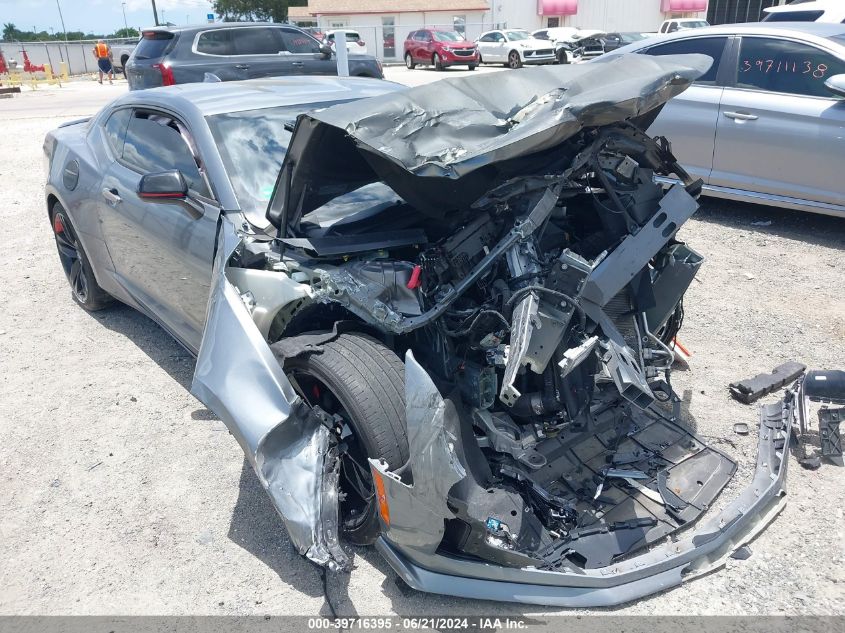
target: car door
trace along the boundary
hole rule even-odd
[[[650,55],[670,55],[690,53],[704,54],[715,60],[710,69],[682,93],[668,102],[648,131],[651,135],[664,136],[670,140],[674,154],[685,169],[693,176],[709,182],[712,165],[717,123],[723,90],[720,79],[720,65],[730,41],[729,36],[710,36],[685,38],[650,47],[643,52]]]
[[[192,350],[199,348],[210,288],[210,279],[219,208],[213,199],[207,182],[199,167],[201,163],[192,149],[190,131],[180,118],[158,109],[134,109],[128,124],[120,157],[107,170],[101,183],[101,194],[105,203],[100,206],[101,226],[114,266],[117,280],[135,301]],[[142,199],[138,193],[142,175],[178,169],[189,185],[189,197],[183,200]]]
[[[337,75],[337,61],[330,56],[326,57],[321,54],[319,42],[307,34],[295,28],[281,27],[276,29],[285,52],[281,54],[289,70],[287,74],[328,75]]]
[[[750,36],[742,36],[734,65],[735,82],[724,90],[717,126],[712,181],[714,185],[816,202],[842,205],[845,198],[842,158],[845,153],[845,102],[828,91],[824,83],[827,78],[845,72],[845,59],[815,45],[793,39]]]
[[[242,80],[248,79],[248,64],[234,57],[232,33],[238,29],[232,28],[206,30],[198,33],[192,45],[192,53],[188,59],[179,60],[179,69],[183,74],[189,71],[193,81],[203,81],[206,73],[214,75],[223,81]]]
[[[504,37],[499,31],[494,31],[483,35],[477,42],[477,47],[482,57],[483,61],[488,62],[493,62],[502,61],[501,57],[502,41]]]
[[[416,32],[413,42],[413,51],[412,55],[415,61],[422,63],[431,63],[431,56],[428,52],[432,37],[428,31],[421,30]]]
[[[251,27],[237,27],[231,30],[232,49],[236,67],[245,71],[248,79],[287,75],[292,73],[293,69],[291,62],[284,48],[277,28],[269,27]]]

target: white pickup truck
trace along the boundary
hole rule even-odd
[[[661,34],[677,32],[677,31],[704,27],[711,26],[706,20],[699,18],[677,18],[666,20],[662,23],[658,32]]]
[[[115,72],[124,72],[125,66],[127,62],[138,43],[138,38],[127,39],[109,42],[112,53],[112,61]]]

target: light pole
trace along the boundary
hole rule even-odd
[[[63,17],[59,0],[56,0],[58,10],[62,27],[63,35],[65,42],[65,55],[67,59],[68,71],[70,74],[72,71],[70,65],[70,61],[69,52],[67,46],[67,33]]]
[[[154,15],[154,22],[157,27],[159,24],[157,11],[156,4],[155,0],[151,0],[152,4],[152,7]]]
[[[128,30],[128,25],[125,12],[126,2],[122,2],[122,6],[124,21],[125,30],[129,31]]]

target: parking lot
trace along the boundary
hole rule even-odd
[[[92,80],[77,80],[61,88],[43,88],[0,101],[0,191],[0,242],[5,248],[5,264],[0,271],[0,580],[0,614],[330,614],[551,614],[552,609],[459,599],[416,592],[404,585],[374,549],[354,548],[355,570],[348,576],[329,575],[325,589],[318,569],[297,554],[270,502],[225,425],[189,393],[194,359],[149,319],[122,305],[92,315],[75,306],[58,261],[43,199],[44,174],[42,144],[45,133],[62,122],[88,115],[127,89],[123,79],[102,87]],[[743,437],[732,432],[736,421],[757,427],[758,407],[739,404],[728,396],[727,384],[795,359],[812,368],[845,368],[845,219],[716,200],[704,200],[701,209],[680,234],[707,259],[685,300],[686,320],[679,337],[692,353],[689,370],[675,373],[674,383],[696,432],[738,461],[739,471],[721,497],[727,500],[748,483],[756,457],[756,431]],[[630,614],[845,614],[845,488],[842,469],[828,464],[812,472],[790,459],[787,509],[751,544],[752,556],[671,590],[607,612]],[[469,71],[386,68],[387,79],[411,85],[469,75]],[[484,66],[475,73],[500,72]]]

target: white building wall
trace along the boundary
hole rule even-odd
[[[575,26],[587,29],[598,29],[606,31],[639,31],[648,32],[657,30],[662,21],[672,16],[661,11],[661,0],[578,0],[578,14],[571,16],[560,16],[560,26]],[[505,25],[511,28],[524,28],[532,31],[547,26],[547,18],[552,16],[538,16],[537,11],[537,0],[488,0],[491,7],[492,22]],[[683,14],[685,17],[706,17],[706,12]]]

